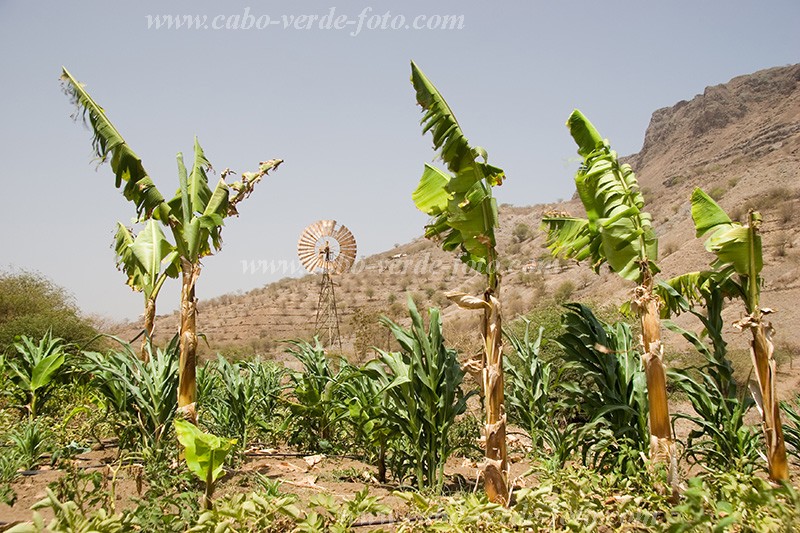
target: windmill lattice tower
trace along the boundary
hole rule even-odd
[[[314,332],[326,346],[337,346],[342,350],[338,312],[336,304],[335,285],[331,274],[339,274],[348,270],[355,261],[357,248],[355,238],[346,226],[337,224],[335,220],[320,220],[306,227],[298,241],[298,256],[301,263],[309,272],[314,273],[321,270],[322,276],[314,327]]]

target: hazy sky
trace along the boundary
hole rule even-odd
[[[243,260],[294,260],[297,236],[308,223],[330,217],[346,224],[358,239],[359,255],[371,255],[418,236],[427,218],[416,211],[410,199],[425,162],[433,159],[430,138],[420,136],[419,113],[409,81],[409,60],[414,59],[445,95],[471,141],[488,149],[491,162],[506,169],[508,180],[497,191],[498,202],[529,205],[572,195],[576,152],[563,122],[574,107],[580,107],[622,155],[639,151],[652,111],[703,92],[704,88],[759,69],[800,62],[800,1],[712,1],[506,2],[214,2],[190,1],[89,2],[0,0],[0,71],[4,80],[0,105],[0,149],[3,183],[0,267],[37,270],[70,290],[84,312],[134,319],[141,310],[141,296],[130,291],[114,267],[111,245],[116,220],[129,222],[134,211],[114,186],[110,168],[91,163],[90,131],[69,119],[73,109],[57,82],[62,64],[86,86],[142,160],[164,195],[171,198],[177,186],[175,153],[190,155],[195,134],[216,169],[253,170],[261,160],[280,157],[286,161],[240,208],[241,218],[227,221],[223,252],[205,259],[197,293],[202,298],[255,288],[284,276],[280,273],[243,273]],[[148,29],[148,15],[202,15],[209,26],[220,26],[247,12],[254,17],[251,30]],[[355,23],[342,28],[284,29],[283,23],[298,24],[297,15],[328,15],[332,9]],[[435,15],[463,15],[463,29],[404,29],[404,25],[437,23]],[[178,300],[177,284],[162,290],[159,311],[173,310]],[[401,29],[368,29],[385,20]]]

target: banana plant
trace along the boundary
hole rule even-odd
[[[166,238],[156,219],[149,219],[143,229],[136,236],[121,223],[117,224],[114,246],[117,262],[117,267],[127,275],[127,283],[134,291],[141,292],[144,297],[144,336],[139,355],[147,363],[150,351],[146,347],[152,341],[156,312],[156,300],[166,278],[177,278],[180,271],[179,255],[176,249]]]
[[[194,144],[194,154],[190,174],[180,152],[177,156],[179,187],[174,197],[168,202],[157,188],[136,154],[107,117],[104,110],[67,70],[63,69],[62,80],[65,91],[82,115],[88,122],[93,132],[93,149],[100,162],[109,162],[116,179],[115,186],[122,189],[125,197],[135,205],[139,220],[155,219],[171,231],[178,254],[182,282],[180,302],[180,349],[178,409],[189,421],[196,422],[196,353],[198,341],[196,323],[197,314],[195,288],[201,269],[201,259],[221,249],[224,218],[238,215],[237,204],[251,195],[255,186],[269,171],[277,168],[283,162],[279,158],[261,162],[257,171],[242,173],[242,180],[228,185],[225,180],[232,171],[224,170],[213,191],[209,186],[207,173],[212,168],[196,137]]]
[[[486,409],[484,479],[488,497],[492,502],[508,504],[508,464],[506,444],[506,417],[503,392],[504,386],[502,353],[501,312],[499,297],[500,276],[497,270],[496,240],[494,231],[498,224],[497,204],[491,189],[501,184],[505,176],[503,169],[488,164],[486,149],[470,146],[452,110],[437,89],[417,66],[411,62],[411,80],[416,92],[416,98],[425,113],[422,119],[423,133],[432,132],[433,143],[448,171],[426,164],[421,178],[412,198],[417,208],[434,218],[425,228],[425,237],[439,242],[444,251],[457,251],[461,260],[474,270],[486,276],[486,288],[480,298],[460,293],[448,293],[448,297],[461,307],[483,311],[482,332],[485,347],[480,360],[474,365],[480,368]]]
[[[568,118],[567,125],[578,147],[578,153],[585,159],[575,177],[577,191],[586,211],[587,219],[558,215],[543,217],[542,226],[547,232],[547,243],[554,256],[578,260],[589,260],[594,271],[598,272],[604,263],[622,277],[637,284],[631,305],[639,317],[642,329],[643,359],[647,380],[651,461],[665,460],[669,466],[667,474],[674,491],[677,487],[675,446],[669,416],[659,310],[661,302],[654,292],[654,276],[659,270],[656,265],[658,246],[650,214],[644,211],[644,200],[631,167],[618,161],[617,155],[590,122],[578,109]]]
[[[739,330],[750,330],[752,335],[751,354],[756,380],[751,390],[762,418],[770,476],[774,481],[788,480],[788,465],[775,383],[776,365],[773,355],[774,347],[772,342],[773,328],[763,317],[772,310],[760,307],[760,289],[762,282],[760,275],[763,265],[761,237],[759,232],[762,220],[760,213],[750,210],[748,217],[748,226],[733,222],[721,207],[709,196],[699,188],[694,190],[691,198],[693,218],[697,237],[709,236],[705,242],[705,248],[717,256],[712,265],[714,277],[724,284],[729,293],[738,295],[742,298],[748,315],[734,324]],[[684,284],[684,292],[689,292],[695,288],[690,280]],[[702,273],[695,277],[699,280],[708,278],[710,274]]]

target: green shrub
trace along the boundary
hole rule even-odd
[[[524,223],[517,223],[512,231],[512,235],[514,239],[517,243],[521,243],[533,237],[533,232],[529,226]]]
[[[556,288],[553,294],[554,300],[558,303],[563,303],[570,299],[576,288],[574,283],[570,280],[565,280]]]
[[[38,273],[22,271],[18,273],[0,272],[0,353],[6,351],[18,336],[26,336],[34,338],[41,338],[50,330],[53,336],[64,339],[66,344],[77,343],[84,343],[96,335],[96,331],[89,321],[81,316],[72,298],[64,289]]]

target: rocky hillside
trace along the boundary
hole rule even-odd
[[[775,317],[778,349],[792,354],[800,345],[790,334],[800,315],[800,241],[797,230],[800,220],[800,65],[770,69],[735,78],[726,84],[706,88],[705,93],[654,112],[640,152],[627,157],[637,175],[660,238],[660,263],[665,277],[706,267],[710,258],[694,235],[688,199],[694,187],[704,187],[732,216],[743,217],[752,206],[764,213],[765,271],[764,304],[779,310]],[[367,345],[386,345],[386,332],[375,324],[379,314],[402,318],[407,292],[422,306],[443,306],[449,339],[464,348],[473,349],[475,316],[455,308],[442,295],[447,290],[461,289],[474,292],[481,290],[481,279],[465,270],[454,257],[421,238],[358,262],[352,272],[337,277],[336,289],[346,353],[362,353]],[[545,301],[567,298],[617,304],[626,300],[630,286],[611,274],[594,275],[586,266],[549,260],[538,225],[542,213],[551,209],[582,215],[582,205],[575,199],[563,203],[527,207],[501,206],[501,229],[498,236],[504,274],[502,297],[507,318],[528,312]],[[224,296],[199,303],[199,327],[206,335],[212,352],[220,350],[279,354],[277,340],[311,336],[321,277],[309,275],[298,279],[285,279],[240,295]],[[156,325],[162,336],[177,329],[177,316],[161,316]],[[733,304],[725,311],[732,320],[743,311]],[[126,333],[136,329],[134,324],[127,325]],[[609,129],[599,124],[601,132]]]

